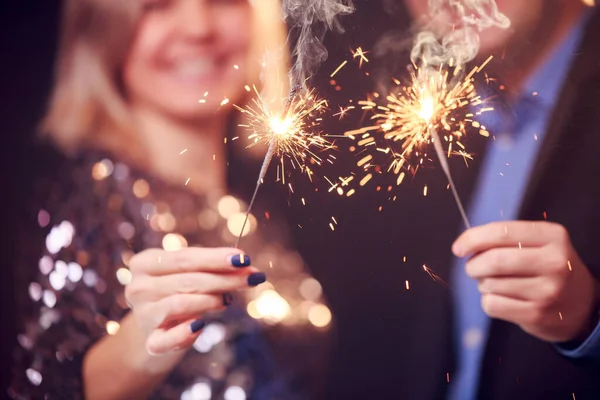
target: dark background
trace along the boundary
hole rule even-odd
[[[0,241],[0,308],[1,312],[0,327],[1,350],[0,357],[0,398],[6,398],[5,389],[10,381],[11,351],[16,341],[14,302],[13,259],[16,238],[15,231],[23,216],[23,203],[28,197],[28,193],[37,164],[35,159],[27,156],[31,149],[31,140],[40,117],[43,112],[48,91],[51,83],[53,59],[56,45],[59,10],[58,0],[6,0],[0,3],[0,133],[2,140],[2,155],[0,159],[1,204]]]

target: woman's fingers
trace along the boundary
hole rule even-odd
[[[190,319],[167,329],[162,328],[156,329],[150,334],[146,342],[146,349],[150,354],[159,355],[173,351],[186,348],[192,345],[201,332],[205,325],[203,319]]]
[[[205,248],[192,247],[170,252],[158,249],[152,249],[146,250],[137,254],[130,260],[129,267],[135,273],[157,276],[166,275],[177,273],[198,272],[232,272],[239,268],[243,268],[251,265],[251,261],[250,257],[239,250],[234,248]]]
[[[225,292],[231,292],[250,287],[256,286],[264,282],[266,279],[265,275],[253,269],[249,269],[245,271],[237,271],[233,273],[226,274],[206,273],[201,272],[176,274],[157,277],[149,276],[143,277],[133,282],[126,288],[127,292],[127,297],[132,304],[149,301],[156,301],[173,295],[182,294],[219,294]]]
[[[153,322],[149,329],[155,329],[160,327],[164,328],[176,322],[193,318],[198,315],[203,315],[210,312],[220,311],[228,305],[224,300],[223,295],[199,294],[181,294],[167,297],[155,302],[146,303],[137,310],[139,314],[144,316],[144,320]]]

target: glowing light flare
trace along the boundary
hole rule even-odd
[[[247,307],[247,312],[252,318],[261,319],[268,323],[278,323],[285,319],[290,314],[291,309],[287,301],[274,290],[265,290],[254,300],[249,303]]]
[[[283,118],[277,117],[273,117],[275,118],[271,118],[270,124],[270,128],[274,135],[289,135],[290,131],[294,124],[294,121],[289,117]]]
[[[108,321],[105,326],[106,330],[109,335],[116,335],[118,332],[120,328],[120,324],[118,322],[114,321]]]
[[[428,124],[429,124],[434,115],[435,109],[434,99],[431,97],[426,95],[420,102],[420,110],[418,110],[417,115],[422,119]]]
[[[322,304],[317,304],[312,306],[308,314],[308,318],[311,324],[319,328],[323,328],[329,325],[332,319],[332,315],[328,307]]]

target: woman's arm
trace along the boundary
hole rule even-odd
[[[92,400],[99,399],[146,399],[164,380],[185,354],[185,350],[180,350],[164,355],[154,356],[149,354],[145,346],[146,338],[130,312],[121,322],[120,328],[117,334],[106,336],[95,344],[87,353],[84,359],[83,370],[84,390],[86,399]]]

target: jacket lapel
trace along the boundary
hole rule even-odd
[[[522,202],[519,214],[521,218],[525,216],[534,219],[543,219],[543,215],[532,216],[528,211],[532,206],[544,175],[557,173],[548,169],[550,162],[560,150],[560,144],[567,132],[567,126],[573,114],[575,101],[579,92],[583,87],[583,83],[589,80],[596,74],[600,73],[600,51],[594,50],[600,37],[600,10],[596,10],[588,23],[588,29],[572,66],[567,80],[560,93],[559,100],[552,115],[545,141],[541,147],[539,156],[533,169],[529,184]]]

